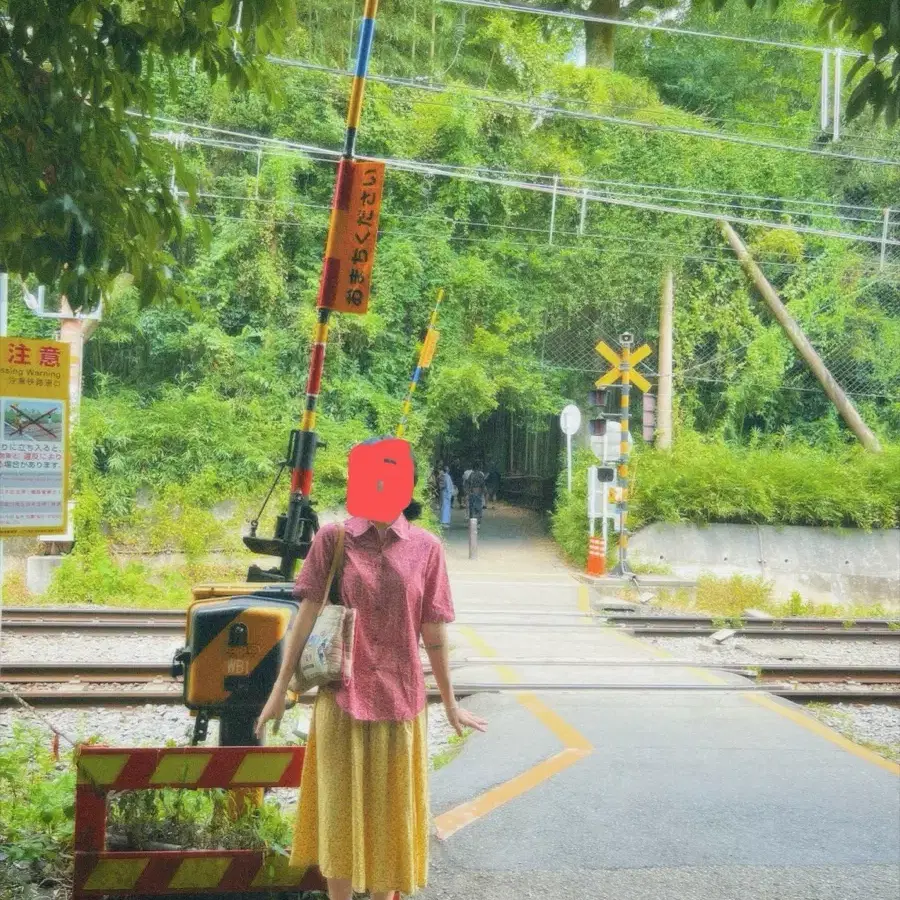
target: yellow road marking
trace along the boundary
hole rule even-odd
[[[521,774],[475,798],[452,809],[436,818],[435,823],[438,837],[443,841],[461,829],[542,783],[590,754],[587,750],[567,748]]]
[[[498,786],[436,817],[435,822],[437,836],[443,840],[475,821],[530,790],[589,755],[593,750],[592,744],[578,731],[532,693],[522,692],[515,695],[518,702],[531,713],[563,743],[565,749]],[[460,633],[483,657],[494,658],[500,656],[495,648],[483,640],[474,629],[468,626],[460,626]],[[519,684],[522,680],[514,668],[504,665],[494,665],[501,679],[507,684]],[[579,606],[581,606],[581,594],[579,590]]]
[[[895,775],[900,776],[900,765],[852,741],[801,709],[784,704],[774,697],[756,693],[742,693],[740,696],[782,716],[800,726],[858,757],[876,765]],[[648,645],[639,640],[616,629],[612,629],[614,636],[621,641],[640,646],[645,652],[662,659],[675,659],[672,654],[660,648]],[[728,681],[704,669],[689,668],[686,670],[710,684],[729,684]]]
[[[522,693],[517,695],[517,699],[521,705],[527,709],[559,739],[567,749],[582,751],[585,755],[593,750],[593,746],[584,736],[557,713],[546,705],[534,693]]]

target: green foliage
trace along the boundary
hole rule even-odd
[[[237,849],[268,850],[283,854],[289,852],[291,840],[291,821],[273,801],[265,802],[257,808],[244,807],[231,817],[224,812],[233,801],[225,789],[187,790],[169,788],[160,790],[129,791],[113,795],[109,806],[108,831],[124,849],[133,850],[147,849],[150,844],[167,844],[186,849]]]
[[[820,450],[803,443],[781,442],[743,448],[684,434],[669,454],[645,449],[636,456],[633,528],[654,521],[707,523],[712,522],[732,522],[884,528],[896,527],[900,518],[900,448],[890,448],[883,454],[870,454],[856,447],[837,453]]]
[[[852,118],[869,106],[877,118],[883,114],[890,127],[894,125],[900,111],[900,81],[896,67],[888,68],[881,64],[891,55],[900,51],[900,21],[895,0],[816,0],[815,5],[823,32],[829,36],[833,34],[851,39],[853,44],[860,46],[864,53],[847,74],[847,82],[851,83],[860,72],[865,73],[859,80],[848,105],[848,115]],[[771,11],[790,4],[781,0],[743,0],[748,7],[767,6]],[[710,2],[715,9],[722,9],[730,0],[700,0],[700,7]]]
[[[421,176],[392,166],[388,171],[370,313],[332,318],[317,428],[326,445],[316,456],[314,494],[320,509],[339,505],[344,495],[347,450],[362,437],[393,431],[437,289],[446,287],[436,358],[415,395],[408,431],[422,468],[464,428],[475,430],[499,410],[514,410],[518,421],[537,421],[586,389],[590,373],[552,369],[551,338],[564,347],[628,327],[654,344],[660,275],[671,264],[676,274],[676,392],[682,440],[699,431],[705,468],[674,452],[695,490],[669,484],[651,455],[639,457],[636,522],[656,519],[856,522],[873,526],[892,519],[890,468],[873,495],[826,490],[814,474],[773,474],[771,487],[751,485],[741,447],[780,436],[791,447],[814,443],[810,464],[833,472],[843,464],[847,433],[731,260],[711,223],[592,202],[580,237],[580,201],[562,196],[557,202],[554,244],[548,244],[550,196],[477,181]],[[173,244],[151,209],[142,208],[141,226],[157,227],[178,287],[147,307],[143,279],[111,281],[116,266],[98,269],[108,288],[102,323],[85,348],[85,397],[74,445],[78,543],[51,592],[99,602],[174,602],[187,583],[137,562],[120,567],[118,550],[184,552],[196,573],[210,550],[224,550],[240,564],[238,535],[270,485],[302,408],[333,168],[299,152],[255,153],[187,145],[178,154],[177,182],[200,188],[185,205],[184,239]],[[379,73],[432,78],[452,88],[438,93],[370,82],[360,136],[360,152],[525,173],[760,195],[772,201],[733,201],[734,212],[847,229],[855,226],[831,215],[797,217],[783,212],[779,196],[882,206],[892,204],[899,181],[892,167],[833,166],[818,159],[484,103],[482,90],[655,122],[709,128],[694,112],[715,116],[730,129],[751,119],[806,129],[817,109],[815,56],[760,52],[720,41],[685,42],[617,29],[617,72],[573,65],[582,30],[572,22],[415,0],[393,0],[381,10],[372,68]],[[209,66],[230,65],[233,29],[217,28],[215,48],[175,43],[169,56],[143,50],[135,83],[141,102],[161,115],[326,147],[340,146],[348,82],[325,72],[260,65],[253,52],[269,39],[247,24],[279,7],[285,9],[285,54],[329,67],[346,67],[349,33],[359,7],[300,0],[292,22],[290,2],[245,3],[239,44],[252,90],[237,91],[209,77]],[[887,444],[900,433],[900,333],[897,283],[867,277],[878,255],[845,243],[758,229],[746,240],[829,365],[852,364],[863,414]],[[730,32],[753,35],[774,27],[795,43],[819,39],[798,6],[763,21],[740,4],[719,13]],[[554,528],[574,559],[585,554],[583,469],[577,471],[573,498],[561,497]],[[129,167],[111,173],[105,204],[119,204],[102,231],[103,240],[137,254],[141,244],[120,240],[122,211],[138,202],[140,191],[122,199],[120,179],[137,178]],[[146,182],[168,203],[169,149],[146,140],[138,118],[131,131],[163,161],[141,160]],[[146,5],[149,42],[175,6],[160,2],[125,5],[119,14],[131,29]],[[230,23],[236,3],[186,6]],[[14,295],[12,319],[20,334],[36,327]],[[677,15],[700,28],[714,14],[693,9]],[[265,78],[276,79],[284,103],[269,103]],[[283,480],[261,532],[287,496]],[[86,42],[90,30],[76,23],[71,40]],[[741,133],[771,138],[768,130],[744,124]],[[624,14],[665,5],[630,3]],[[213,223],[208,242],[200,239],[200,223]],[[120,65],[107,51],[95,66]],[[880,128],[878,140],[898,141]]]
[[[693,606],[697,611],[708,615],[724,617],[722,627],[741,627],[742,622],[741,617],[746,609],[767,609],[772,601],[772,584],[761,578],[734,574],[727,578],[719,578],[704,573],[698,579]]]
[[[154,112],[157,74],[166,76],[171,94],[176,94],[176,62],[189,59],[212,83],[221,77],[233,90],[263,83],[260,56],[274,49],[292,20],[293,0],[243,0],[240,28],[236,28],[236,0],[141,0],[123,4],[101,0],[6,0],[0,4],[0,132],[0,268],[24,276],[33,274],[68,296],[73,307],[92,306],[120,272],[132,274],[145,299],[181,290],[171,279],[172,256],[167,245],[187,235],[178,200],[168,189],[173,166],[177,185],[193,193],[197,184],[179,156],[152,138],[152,122],[142,115]]]
[[[705,440],[693,434],[681,434],[670,453],[639,446],[634,458],[634,494],[628,511],[631,531],[654,521],[704,523],[718,522],[892,528],[900,524],[900,447],[891,447],[882,454],[870,454],[855,446],[837,454],[797,442],[760,443],[747,447],[733,446],[717,440]],[[552,533],[568,557],[582,568],[586,561],[588,533],[585,511],[587,507],[586,470],[597,461],[591,452],[579,449],[573,456],[573,493],[567,494],[564,470],[558,479],[557,506],[552,517]]]
[[[11,732],[0,743],[0,895],[11,900],[27,897],[28,884],[43,882],[51,885],[64,880],[71,858],[75,778],[68,758],[58,762],[54,759],[45,733],[14,720]]]

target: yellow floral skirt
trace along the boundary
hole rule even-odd
[[[354,719],[336,704],[333,691],[320,689],[314,708],[301,783],[290,865],[297,868],[317,864],[324,877],[352,880],[353,891],[413,893],[427,884],[428,850],[428,771],[426,710],[410,721],[367,722]]]

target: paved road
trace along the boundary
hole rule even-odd
[[[432,806],[442,838],[433,841],[431,885],[424,900],[523,900],[531,897],[716,900],[852,900],[897,900],[900,895],[900,779],[788,704],[773,698],[721,691],[722,686],[747,684],[736,676],[697,670],[647,665],[658,659],[648,647],[585,619],[585,589],[569,574],[529,513],[501,508],[486,513],[477,562],[469,561],[463,520],[448,534],[448,556],[460,624],[452,629],[453,658],[578,658],[616,662],[616,667],[534,666],[484,663],[454,671],[457,682],[479,679],[523,684],[523,693],[480,695],[469,703],[490,718],[490,732],[470,738],[459,757],[432,777]],[[528,682],[565,682],[572,678],[593,683],[677,684],[718,688],[717,692],[528,692]],[[501,624],[516,618],[541,623],[540,627]]]

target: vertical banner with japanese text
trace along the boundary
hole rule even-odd
[[[384,163],[364,160],[341,160],[341,166],[350,166],[349,171],[339,169],[333,215],[336,219],[334,233],[327,252],[326,268],[329,272],[317,305],[339,312],[362,314],[367,311],[371,288],[371,275],[374,262],[385,169]]]
[[[70,347],[66,343],[10,337],[0,339],[0,501],[0,535],[32,535],[61,534],[66,532],[68,503],[68,446]]]

